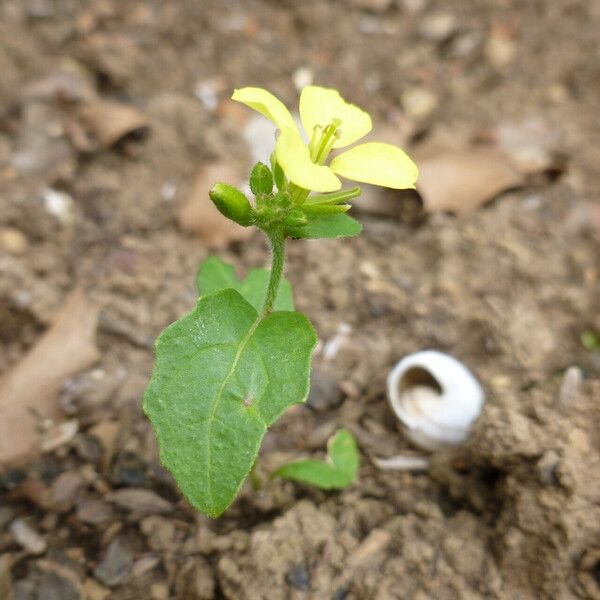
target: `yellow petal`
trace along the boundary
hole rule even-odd
[[[333,147],[338,148],[347,146],[364,137],[372,128],[370,115],[358,107],[345,101],[336,90],[314,86],[305,86],[301,93],[299,105],[300,114],[303,126],[309,138],[312,136],[313,130],[316,125],[324,127],[328,125],[335,119],[341,120],[340,136]]]
[[[296,127],[293,117],[283,103],[271,93],[261,88],[253,87],[244,87],[246,88],[236,89],[232,96],[232,100],[242,103],[257,111],[275,123],[281,129],[287,127],[295,129]]]
[[[335,157],[330,164],[331,170],[344,177],[353,180],[396,189],[414,188],[418,175],[418,169],[416,165],[403,150],[390,144],[372,142],[359,145]]]
[[[317,165],[311,161],[308,148],[304,143],[296,129],[286,128],[281,131],[278,137],[275,151],[277,160],[289,180],[295,184],[305,189],[317,192],[326,192],[335,191],[341,188],[341,182],[329,167]]]

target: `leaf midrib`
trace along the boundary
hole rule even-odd
[[[212,453],[211,449],[212,435],[212,428],[210,424],[217,419],[216,413],[222,398],[223,393],[226,387],[236,370],[242,355],[247,345],[258,327],[265,317],[259,314],[246,333],[240,342],[232,363],[217,393],[210,412],[207,419],[207,494],[210,504],[214,506],[214,498],[212,486]],[[260,415],[256,413],[263,423],[266,429],[267,426]]]

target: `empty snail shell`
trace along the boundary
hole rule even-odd
[[[427,450],[436,450],[457,446],[466,441],[472,426],[481,413],[485,398],[483,390],[476,378],[461,362],[446,354],[431,349],[406,356],[390,371],[387,381],[388,398],[391,406],[408,438],[416,445]]]

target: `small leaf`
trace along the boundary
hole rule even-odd
[[[315,486],[324,489],[342,489],[350,485],[355,478],[359,467],[359,457],[356,442],[351,433],[342,428],[328,442],[328,453],[326,461],[322,461],[311,459],[298,460],[284,465],[275,471],[272,476],[277,476]]]
[[[296,312],[274,312],[263,318],[236,290],[228,289],[200,297],[195,309],[163,331],[156,342],[156,363],[150,383],[144,395],[144,411],[152,422],[159,444],[161,461],[172,473],[186,498],[194,507],[211,517],[218,517],[232,502],[255,461],[265,432],[288,407],[307,399],[311,355],[316,343],[316,334],[305,316]]]
[[[595,352],[600,350],[600,337],[596,335],[593,331],[587,330],[581,334],[580,338],[583,346],[586,350]]]
[[[222,183],[216,183],[213,187],[209,194],[212,201],[223,215],[241,225],[246,226],[251,225],[253,220],[252,216],[253,212],[252,208],[247,198],[243,193],[233,186]]]
[[[250,186],[251,190],[256,197],[259,194],[271,194],[273,189],[273,177],[269,168],[265,164],[258,162],[253,168],[250,175]]]
[[[250,269],[245,280],[241,281],[236,277],[234,267],[215,257],[210,257],[202,263],[197,275],[196,283],[199,294],[204,295],[231,288],[239,292],[245,300],[255,308],[257,312],[261,309],[264,301],[270,273],[265,269]],[[294,311],[294,306],[291,285],[287,279],[282,278],[276,300],[274,304],[274,311]]]
[[[309,219],[308,224],[302,227],[295,227],[287,230],[288,235],[292,237],[305,239],[314,238],[336,238],[356,236],[362,231],[362,226],[359,222],[345,214],[333,214],[331,215],[307,215]]]

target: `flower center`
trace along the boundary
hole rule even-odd
[[[313,162],[320,165],[324,164],[335,143],[341,134],[340,127],[342,123],[340,119],[334,118],[331,123],[324,127],[319,125],[314,127],[312,136],[309,145],[310,157]]]

